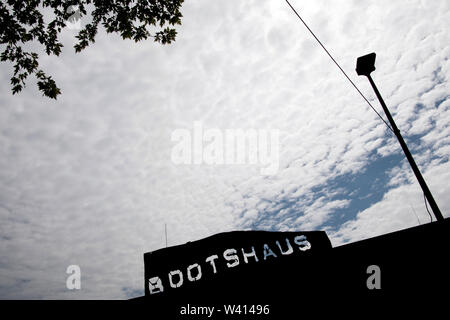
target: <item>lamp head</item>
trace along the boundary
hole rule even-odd
[[[375,62],[376,54],[374,53],[370,53],[370,54],[362,56],[357,59],[357,63],[356,70],[357,74],[361,76],[362,75],[369,76],[371,72],[375,70]]]

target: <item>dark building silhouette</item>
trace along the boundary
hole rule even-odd
[[[178,246],[162,249],[144,254],[145,268],[145,296],[132,300],[144,304],[154,310],[160,309],[176,317],[183,306],[222,306],[226,304],[269,305],[273,307],[272,313],[292,313],[303,304],[320,301],[336,301],[356,298],[374,301],[395,301],[396,297],[430,298],[448,290],[450,283],[449,279],[450,265],[447,258],[449,239],[450,219],[443,220],[332,248],[326,232],[281,232],[245,231],[218,234],[208,238]]]

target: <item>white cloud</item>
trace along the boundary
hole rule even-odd
[[[413,177],[411,172],[410,177],[413,183],[406,183],[389,191],[381,201],[359,213],[356,219],[347,222],[339,228],[337,232],[329,234],[332,241],[333,245],[341,245],[347,242],[352,242],[364,239],[410,227],[430,222],[430,217],[426,210],[422,191]],[[446,180],[450,178],[449,163],[447,162],[441,165],[437,165],[425,172],[424,176],[429,181],[434,182],[429,186],[433,193],[434,197],[439,206],[445,218],[449,216],[450,204],[447,200],[448,188]],[[428,207],[432,215],[433,221],[437,221],[436,220],[428,204]]]

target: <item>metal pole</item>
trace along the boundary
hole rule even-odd
[[[438,221],[445,220],[427,185],[408,148],[387,107],[370,74],[365,74],[369,80],[372,87],[375,92],[377,97],[381,104],[385,113],[400,144],[418,181],[431,208],[435,216]]]

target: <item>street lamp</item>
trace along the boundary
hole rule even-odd
[[[375,70],[375,62],[376,54],[372,53],[367,55],[359,57],[357,61],[356,71],[358,75],[367,77],[383,109],[400,144],[420,185],[427,200],[430,205],[435,216],[438,221],[444,220],[443,216],[428,187],[408,148],[387,107],[372,78],[369,74]]]

